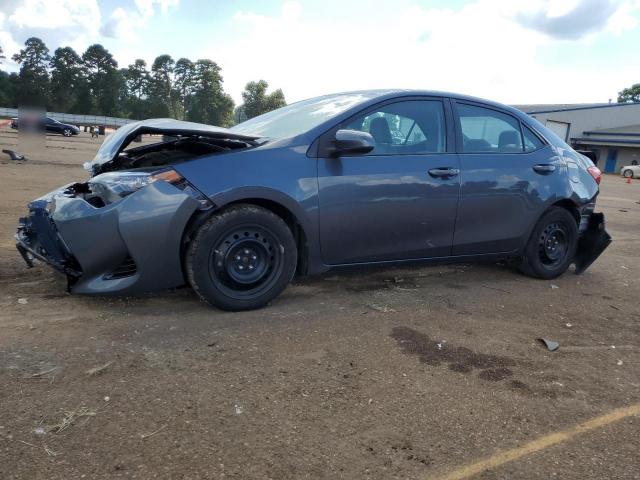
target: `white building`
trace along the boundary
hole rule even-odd
[[[606,103],[604,104],[568,104],[546,105],[516,105],[515,107],[527,113],[552,130],[573,147],[579,150],[589,150],[595,153],[597,166],[604,172],[610,173],[619,172],[622,166],[636,163],[640,164],[640,103]]]

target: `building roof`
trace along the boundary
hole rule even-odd
[[[584,132],[585,135],[612,136],[640,136],[640,125],[628,125],[624,126],[612,128],[587,131]]]
[[[514,105],[512,106],[528,114],[539,113],[545,113],[591,109],[602,108],[617,108],[631,106],[639,106],[640,103],[579,103],[577,104],[532,104]]]

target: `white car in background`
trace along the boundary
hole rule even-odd
[[[640,178],[640,165],[629,165],[627,166],[623,166],[621,169],[621,175],[626,178]]]

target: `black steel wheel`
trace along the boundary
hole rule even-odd
[[[578,240],[578,232],[576,220],[568,210],[560,207],[552,207],[539,219],[526,246],[520,269],[526,274],[537,278],[548,279],[556,278],[567,270],[574,259]]]
[[[539,237],[538,242],[539,257],[541,262],[545,265],[552,267],[557,265],[565,259],[568,249],[568,236],[566,228],[562,223],[555,222],[547,225]]]
[[[185,263],[189,282],[202,299],[213,305],[226,310],[248,310],[263,306],[280,294],[294,275],[297,262],[297,251],[295,239],[286,223],[271,211],[252,205],[237,205],[211,217],[198,231],[187,248]]]

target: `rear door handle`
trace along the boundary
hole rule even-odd
[[[555,171],[556,167],[555,165],[549,164],[537,164],[533,166],[533,170],[537,172],[538,173],[544,174],[549,173]]]
[[[456,168],[436,168],[428,170],[428,174],[433,177],[437,178],[450,177],[457,176],[460,172],[460,170]]]

